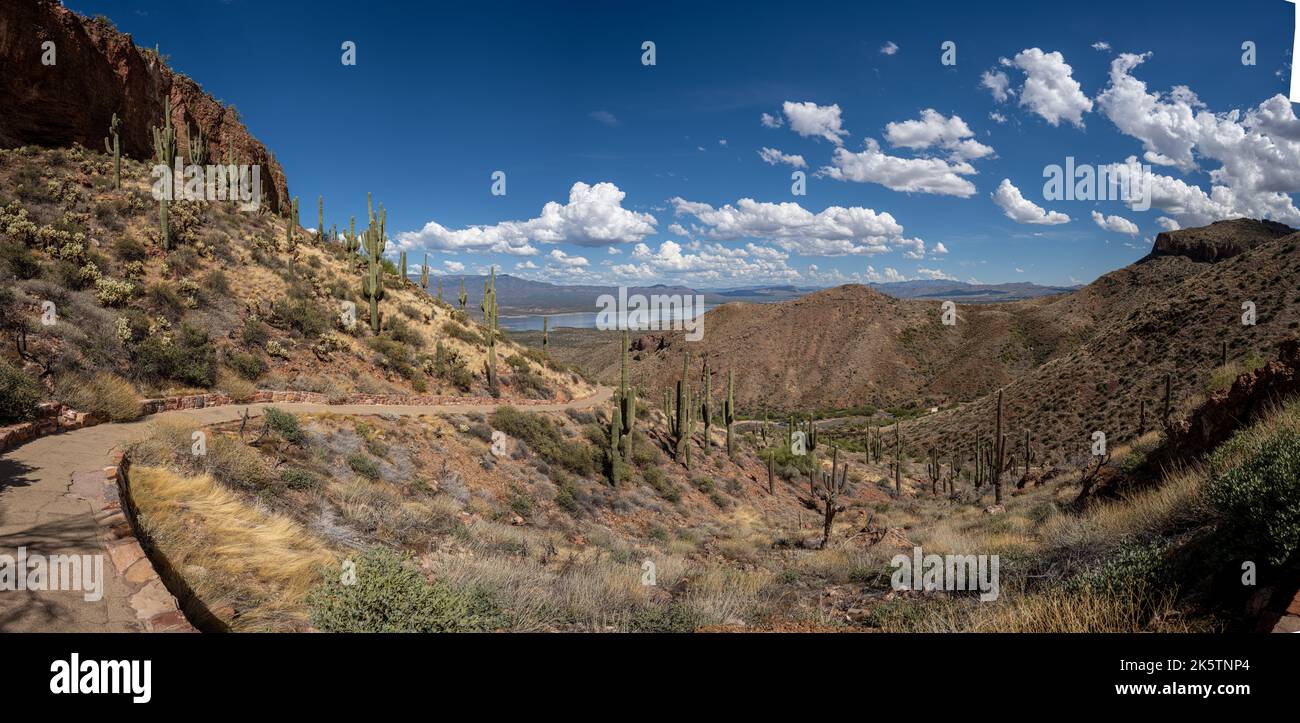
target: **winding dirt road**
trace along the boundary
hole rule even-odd
[[[108,547],[95,512],[104,501],[104,468],[112,464],[112,454],[146,435],[151,422],[175,419],[204,425],[236,420],[246,408],[256,417],[268,406],[303,414],[327,412],[344,415],[380,415],[417,416],[450,413],[488,413],[507,403],[414,406],[398,405],[333,405],[306,403],[232,405],[164,412],[128,424],[104,424],[40,438],[0,455],[0,554],[16,556],[19,548],[45,555],[103,555],[103,597],[89,602],[80,591],[37,591],[0,589],[0,632],[121,632],[146,630],[144,620],[171,607],[169,594],[156,584],[138,590],[129,581],[136,562],[149,567],[149,560],[111,559],[128,553]],[[529,411],[560,411],[598,406],[611,398],[613,389],[601,386],[594,395],[564,403],[520,405]]]

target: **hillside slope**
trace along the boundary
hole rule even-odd
[[[112,407],[131,407],[130,398],[220,389],[238,400],[249,398],[254,388],[320,392],[335,400],[352,395],[487,395],[485,330],[451,305],[437,301],[385,261],[381,334],[372,333],[362,285],[366,258],[346,250],[341,241],[318,239],[295,225],[291,240],[287,221],[265,209],[250,214],[227,202],[171,202],[172,248],[163,248],[147,165],[124,158],[122,190],[114,190],[111,156],[78,148],[0,150],[0,322],[8,336],[0,360],[8,371],[21,367],[29,385],[39,380],[40,394],[113,418]],[[589,392],[590,386],[540,355],[499,337],[497,354],[503,397],[568,399]],[[346,304],[355,304],[355,325],[344,324]],[[44,324],[47,303],[52,304],[51,325]]]

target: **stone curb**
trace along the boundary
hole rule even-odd
[[[96,508],[94,516],[99,526],[100,536],[112,566],[128,590],[129,602],[144,630],[148,632],[197,632],[182,612],[176,599],[167,588],[146,551],[149,546],[143,532],[138,532],[133,512],[122,500],[129,497],[126,474],[128,464],[122,451],[113,451],[111,465],[102,469],[103,495],[93,500]]]

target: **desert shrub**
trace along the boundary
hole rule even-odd
[[[217,389],[229,395],[234,402],[240,403],[250,401],[257,391],[256,386],[251,382],[237,375],[226,371],[219,372],[216,385]]]
[[[114,245],[114,248],[117,256],[122,262],[139,261],[143,261],[147,259],[148,255],[147,248],[139,241],[133,237],[127,236],[123,236],[118,238]]]
[[[277,477],[267,460],[258,451],[236,438],[217,435],[209,437],[206,454],[198,457],[189,456],[199,462],[200,468],[222,484],[232,488],[255,489],[262,489],[272,485]]]
[[[388,336],[376,336],[367,340],[368,346],[379,354],[379,365],[404,377],[412,380],[417,378],[418,370],[407,346],[395,339]]]
[[[543,377],[532,369],[531,365],[527,359],[519,355],[512,355],[506,358],[506,363],[512,369],[511,385],[526,396],[533,398],[545,398],[550,396],[550,391]]]
[[[41,396],[41,389],[38,383],[23,371],[6,360],[0,358],[0,423],[6,424],[31,420],[35,415]]]
[[[123,305],[135,294],[136,288],[131,282],[115,280],[107,277],[101,277],[95,281],[97,301],[105,307],[118,307]]]
[[[430,370],[433,375],[450,383],[461,391],[469,391],[471,387],[474,377],[463,358],[455,351],[448,348],[440,342],[436,346],[435,356]]]
[[[527,443],[535,452],[545,460],[580,475],[589,475],[595,470],[596,462],[592,448],[584,443],[567,440],[549,418],[539,414],[524,413],[513,407],[507,406],[497,409],[491,416],[490,421],[493,427]]]
[[[137,376],[152,383],[161,380],[174,380],[201,387],[210,387],[215,383],[216,369],[215,349],[209,342],[207,333],[185,324],[173,339],[160,334],[147,337],[134,349],[134,359]]]
[[[558,506],[571,514],[575,514],[579,512],[581,508],[577,496],[577,491],[571,478],[566,475],[557,482],[554,501]]]
[[[264,359],[257,353],[231,350],[227,353],[226,360],[227,365],[242,377],[250,381],[255,381],[267,372],[268,366]]]
[[[396,315],[389,315],[385,320],[384,329],[393,340],[413,349],[422,349],[425,343],[424,337],[408,322],[403,317]]]
[[[180,318],[186,313],[186,303],[182,297],[170,283],[160,282],[149,286],[146,293],[147,299],[152,306],[170,319],[175,320]]]
[[[99,419],[114,422],[133,421],[141,416],[142,411],[139,393],[129,381],[109,372],[99,372],[88,378],[70,376],[62,378],[57,386],[60,398],[67,404],[80,411],[88,412]]]
[[[287,328],[306,338],[314,338],[329,329],[332,322],[332,316],[323,306],[313,301],[301,292],[296,293],[291,291],[291,296],[273,301],[271,309],[273,318],[278,324]]]
[[[214,269],[205,276],[204,284],[206,288],[216,294],[224,296],[229,295],[230,291],[229,279],[223,271],[219,269]]]
[[[477,346],[485,343],[483,337],[473,330],[461,324],[454,321],[448,321],[443,326],[443,331],[448,335],[454,338],[469,344]]]
[[[259,320],[250,317],[245,320],[241,333],[241,339],[247,346],[261,347],[265,345],[269,338],[269,330],[266,325]]]
[[[1284,565],[1293,560],[1300,545],[1300,432],[1285,427],[1260,441],[1246,435],[1239,435],[1224,445],[1212,460],[1212,472],[1206,496],[1222,520],[1222,531],[1228,543],[1239,553],[1263,555],[1271,564]],[[1238,452],[1242,446],[1250,446],[1249,454],[1235,465],[1225,469],[1221,459]]]
[[[650,467],[643,470],[643,477],[646,483],[650,485],[661,497],[671,502],[679,502],[681,498],[680,490],[672,483],[667,479],[662,471],[659,467]]]
[[[635,611],[629,620],[629,629],[634,632],[665,633],[690,633],[703,622],[700,615],[686,604],[679,602],[674,602],[665,607],[648,607]]]
[[[1159,588],[1169,582],[1164,555],[1166,546],[1160,542],[1155,541],[1144,544],[1129,543],[1121,547],[1117,554],[1104,560],[1094,568],[1069,579],[1065,589],[1070,592],[1077,592],[1085,589],[1095,593],[1124,594],[1133,594],[1139,591]]]
[[[313,489],[319,487],[321,483],[321,479],[313,473],[307,470],[296,467],[289,467],[282,471],[280,475],[280,482],[290,489]]]
[[[451,587],[440,581],[429,582],[419,570],[397,554],[384,548],[374,547],[363,552],[356,561],[355,581],[345,585],[338,575],[326,575],[326,581],[307,596],[312,622],[319,629],[329,632],[462,632],[491,630],[499,613],[496,603],[486,595]]]
[[[370,480],[376,480],[380,478],[381,472],[378,462],[369,456],[361,452],[357,452],[347,457],[347,462],[350,468],[359,475]]]
[[[304,434],[297,416],[274,407],[269,407],[264,410],[265,421],[269,430],[288,442],[295,444],[301,444],[304,438]]]
[[[32,279],[40,275],[41,269],[40,263],[25,244],[7,241],[0,244],[0,262],[11,274],[19,279]]]

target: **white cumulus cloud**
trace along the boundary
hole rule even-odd
[[[1049,212],[1025,198],[1019,189],[1011,183],[1009,179],[1003,179],[991,197],[996,205],[1001,208],[1007,217],[1021,224],[1052,225],[1068,223],[1070,219],[1068,215],[1055,211]]]
[[[1094,210],[1091,213],[1092,218],[1099,227],[1105,230],[1135,236],[1139,234],[1139,228],[1136,224],[1129,220],[1117,215],[1106,216]]]
[[[843,144],[843,137],[848,135],[848,131],[842,128],[841,110],[837,103],[824,107],[811,102],[794,102],[786,101],[783,105],[783,111],[791,129],[801,136],[823,138],[838,146]]]
[[[766,162],[772,165],[787,164],[795,168],[806,168],[807,164],[802,155],[792,154],[786,154],[776,148],[763,147],[759,152],[760,157]]]

